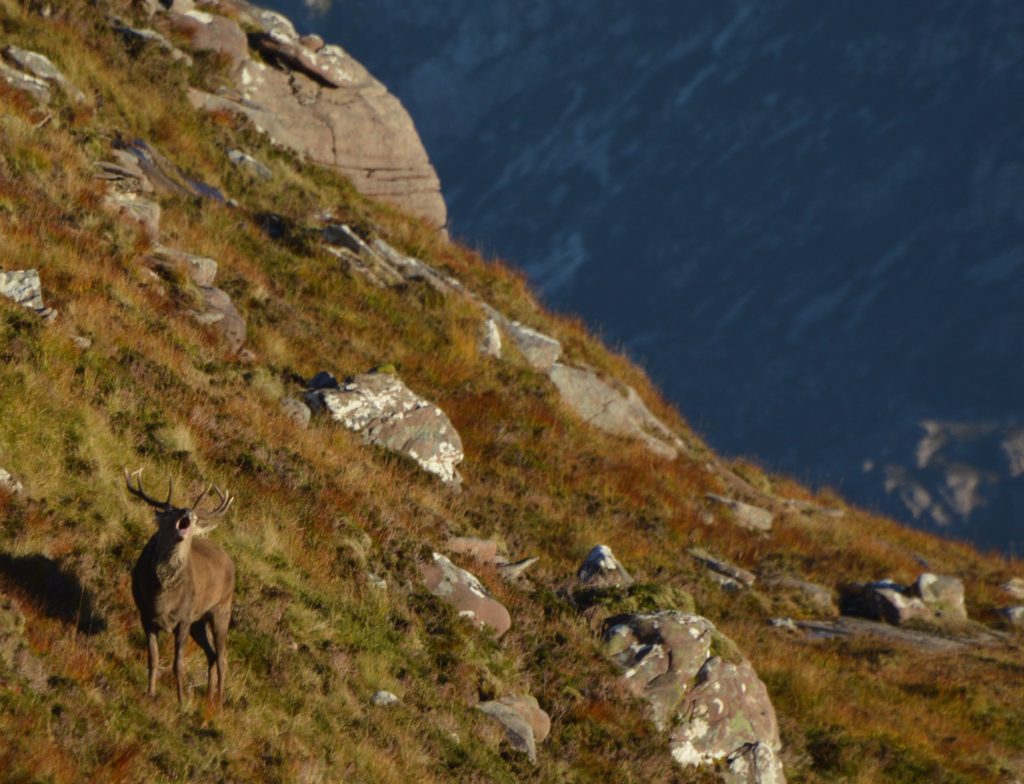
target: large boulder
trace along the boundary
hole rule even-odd
[[[455,565],[445,556],[435,552],[432,556],[432,561],[421,565],[420,571],[425,587],[433,594],[447,601],[461,615],[481,624],[492,628],[499,637],[511,627],[511,618],[506,608],[499,602],[492,598],[477,578],[469,572]]]
[[[926,606],[941,620],[963,621],[967,619],[967,613],[965,605],[965,592],[963,582],[956,577],[923,573],[918,578],[913,587],[914,592],[919,596]]]
[[[339,46],[327,45],[314,49],[304,44],[287,18],[238,0],[222,4],[245,24],[263,30],[249,36],[249,42],[260,54],[261,60],[242,58],[233,72],[236,90],[216,95],[191,89],[192,104],[210,111],[231,111],[248,117],[256,129],[269,135],[273,141],[345,174],[362,193],[393,203],[439,228],[447,223],[447,213],[437,177],[411,119],[397,98]],[[194,11],[187,20],[177,24],[193,26],[194,20],[212,19],[190,34],[195,37],[215,25],[224,26],[212,13],[197,17]]]
[[[775,713],[763,683],[747,660],[729,661],[717,654],[735,653],[735,646],[704,617],[674,610],[655,613],[617,616],[606,621],[603,639],[605,654],[620,667],[630,691],[650,703],[654,724],[661,730],[668,729],[673,758],[682,766],[701,766],[726,761],[728,781],[765,783],[785,781],[777,754],[781,746]]]
[[[443,411],[435,405],[415,394],[393,373],[380,372],[361,374],[350,378],[337,389],[317,389],[306,392],[306,402],[314,412],[325,411],[348,429],[360,433],[365,441],[405,455],[413,459],[425,470],[436,475],[445,483],[457,483],[461,480],[456,467],[464,457],[461,438]]]
[[[550,719],[547,713],[541,709],[536,699],[529,695],[508,695],[498,700],[479,703],[476,708],[500,722],[505,728],[507,738],[513,747],[527,754],[532,762],[537,763],[536,745],[546,738],[550,730]]]
[[[555,385],[567,406],[586,422],[611,434],[639,440],[650,450],[661,457],[674,460],[683,444],[665,425],[652,414],[634,390],[628,386],[621,391],[589,369],[575,367],[555,362],[547,370],[547,374]]]

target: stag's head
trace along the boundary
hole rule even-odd
[[[154,498],[144,491],[141,482],[141,468],[131,474],[125,469],[125,479],[128,491],[154,508],[155,518],[161,537],[170,542],[181,542],[189,539],[196,534],[200,536],[210,533],[219,523],[219,519],[226,513],[234,498],[212,484],[203,491],[189,507],[177,507],[172,504],[173,482],[169,477],[167,497],[163,502]],[[199,510],[199,505],[212,489],[220,499],[213,510],[203,512]]]

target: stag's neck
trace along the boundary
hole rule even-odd
[[[188,565],[191,549],[191,537],[181,540],[174,541],[162,540],[158,542],[154,567],[157,578],[161,586],[166,588],[175,585],[183,579]]]

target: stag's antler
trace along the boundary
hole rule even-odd
[[[204,490],[192,505],[191,510],[198,519],[202,520],[222,517],[226,512],[235,498],[227,494],[215,485],[212,484]],[[219,496],[220,501],[217,507],[211,511],[206,513],[199,513],[196,510],[200,501],[209,493],[211,489]]]
[[[141,474],[144,468],[140,468],[130,474],[126,468],[124,468],[124,473],[127,489],[134,495],[154,507],[164,510],[171,507],[171,499],[173,491],[173,479],[169,475],[168,492],[167,499],[161,502],[149,496],[143,489],[141,483]],[[135,479],[136,486],[132,487],[132,479]]]

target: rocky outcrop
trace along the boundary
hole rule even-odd
[[[784,781],[781,763],[776,756],[781,746],[775,714],[764,685],[746,660],[727,661],[722,654],[735,654],[735,646],[702,616],[675,611],[618,616],[607,620],[603,640],[605,654],[621,668],[630,691],[650,703],[653,721],[660,730],[668,730],[673,758],[682,766],[701,766],[724,760],[731,767],[735,761],[734,776],[746,775],[752,770],[759,771],[757,778],[733,778],[759,782]],[[749,753],[752,746],[757,747],[754,758],[760,764],[751,767]],[[739,762],[746,759],[746,768]]]
[[[513,747],[527,754],[532,762],[537,763],[536,744],[542,742],[550,732],[550,717],[539,705],[536,699],[529,695],[508,695],[498,700],[479,703],[476,708],[500,722],[505,728],[507,738]]]
[[[315,162],[342,171],[363,194],[390,202],[440,228],[448,222],[438,179],[410,117],[396,97],[340,47],[332,45],[316,46],[312,40],[304,43],[286,17],[256,7],[240,0],[223,0],[220,4],[243,24],[260,31],[249,35],[244,48],[239,24],[221,15],[196,11],[172,16],[172,24],[190,37],[194,47],[222,52],[233,63],[232,74],[236,89],[215,95],[191,89],[192,104],[209,111],[230,111],[246,116],[258,130],[266,134],[276,143],[289,148]],[[259,54],[259,59],[251,57],[250,46]]]
[[[964,590],[962,582],[957,578],[926,573],[919,576],[914,584],[906,586],[887,580],[862,584],[856,583],[843,586],[841,593],[840,608],[844,615],[853,615],[898,625],[913,621],[935,623],[965,621],[967,616],[964,600]]]
[[[458,483],[462,480],[456,468],[464,456],[461,439],[443,410],[414,393],[394,373],[378,372],[356,375],[335,388],[311,389],[306,394],[306,402],[314,412],[326,412],[348,429],[360,433],[365,441],[402,454],[414,460],[425,470],[436,475],[445,483]]]
[[[492,598],[477,578],[469,572],[456,566],[445,556],[435,552],[432,556],[432,561],[420,565],[420,573],[425,587],[433,594],[445,600],[462,616],[493,629],[498,636],[503,634],[511,627],[511,618],[506,608],[499,602]]]
[[[731,517],[735,524],[750,531],[766,533],[772,531],[774,516],[771,511],[743,502],[713,493],[709,493],[705,496],[712,501],[731,510]]]

